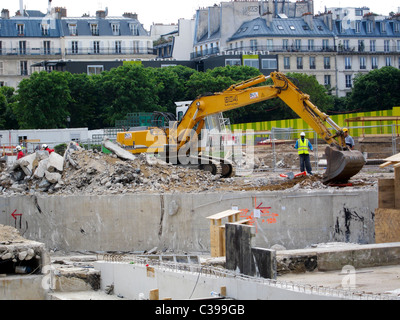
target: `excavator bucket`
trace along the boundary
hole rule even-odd
[[[323,184],[336,183],[347,183],[349,179],[357,174],[361,171],[364,166],[366,162],[361,152],[357,151],[342,151],[334,147],[330,146],[325,150],[327,161],[327,169],[323,177]]]

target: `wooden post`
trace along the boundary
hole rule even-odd
[[[379,179],[378,184],[378,190],[379,208],[388,208],[390,209],[395,208],[395,180],[393,179]]]
[[[398,164],[396,165],[394,165],[395,176],[394,183],[394,208],[399,209],[400,209],[400,165]]]
[[[149,300],[159,300],[159,291],[158,289],[154,289],[150,291],[149,296]]]

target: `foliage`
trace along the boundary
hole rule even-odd
[[[393,67],[386,67],[374,70],[364,75],[358,75],[354,80],[354,87],[349,97],[349,105],[351,105],[353,109],[358,109],[364,111],[374,111],[391,109],[394,106],[400,105],[400,70]]]
[[[175,101],[191,101],[200,96],[223,91],[232,85],[261,75],[259,69],[242,66],[219,67],[202,73],[184,66],[178,66],[163,68],[147,68],[136,64],[134,65],[124,65],[98,75],[74,74],[67,72],[42,72],[32,74],[30,78],[22,80],[16,93],[13,88],[4,87],[0,88],[0,129],[43,129],[87,127],[91,130],[115,126],[115,121],[125,119],[128,113],[163,111],[175,113]],[[303,93],[310,95],[310,100],[322,111],[328,113],[390,109],[396,105],[400,105],[400,70],[387,67],[355,77],[353,91],[348,97],[338,98],[330,94],[331,88],[326,88],[318,83],[314,76],[298,73],[287,74]],[[299,117],[284,102],[278,98],[231,111],[224,113],[233,123],[239,123],[289,119]],[[271,81],[260,85],[271,85]]]

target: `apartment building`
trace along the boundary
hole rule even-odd
[[[37,67],[44,66],[35,72],[44,69],[48,71],[56,70],[59,63],[52,63],[52,61],[61,61],[86,60],[94,62],[88,68],[87,73],[98,73],[104,70],[104,66],[95,61],[104,61],[149,59],[154,58],[153,51],[153,41],[138,19],[137,14],[125,13],[120,17],[109,17],[106,11],[97,11],[95,16],[67,17],[66,9],[60,8],[50,8],[46,15],[37,11],[26,11],[13,17],[9,16],[8,10],[3,9],[0,21],[0,86],[10,86],[16,88],[21,80],[31,74],[33,66]]]
[[[291,2],[282,0],[252,1],[241,1],[221,2],[221,4],[198,10],[196,16],[195,36],[191,58],[202,63],[216,56],[224,56],[224,65],[247,65],[259,68],[263,73],[271,69],[286,72],[296,72],[309,74],[315,76],[319,83],[333,89],[333,93],[339,96],[345,96],[352,89],[354,77],[358,74],[386,66],[400,67],[400,13],[389,16],[379,16],[371,12],[369,8],[329,8],[322,14],[314,16],[314,1],[310,0]]]

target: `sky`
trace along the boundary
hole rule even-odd
[[[137,13],[139,20],[148,31],[153,23],[162,23],[166,24],[173,23],[177,23],[179,18],[184,18],[189,19],[193,17],[197,9],[212,6],[216,3],[219,4],[225,1],[217,0],[146,0],[83,0],[52,0],[52,6],[66,7],[68,16],[71,17],[79,17],[86,13],[94,16],[97,10],[103,10],[108,7],[109,16],[121,16],[125,12]],[[325,7],[359,7],[368,6],[374,13],[387,15],[392,11],[397,12],[400,5],[397,1],[383,0],[379,1],[373,0],[315,0],[315,13],[323,12]],[[39,10],[44,13],[47,13],[48,0],[23,0],[24,7],[28,10]],[[13,16],[19,9],[20,0],[1,0],[0,9],[9,9],[11,15]],[[231,0],[225,0],[226,3]]]

